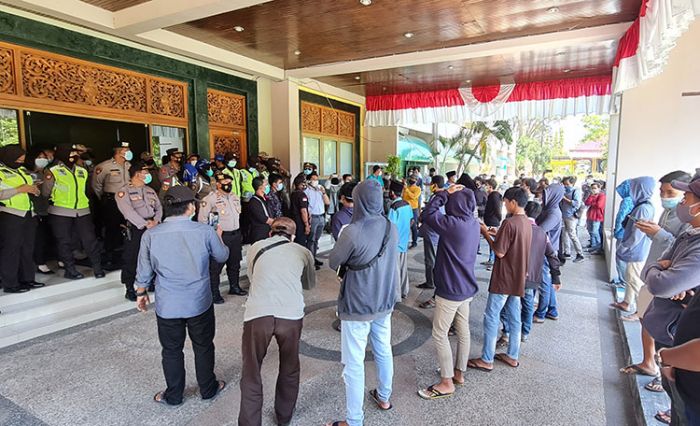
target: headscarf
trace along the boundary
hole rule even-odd
[[[6,166],[11,168],[15,168],[16,160],[27,153],[17,144],[0,147],[0,162]]]

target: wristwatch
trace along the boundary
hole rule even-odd
[[[661,348],[657,353],[657,363],[662,367],[672,367],[669,365],[664,363],[662,354],[663,352],[666,348]]]
[[[139,297],[147,296],[149,292],[145,291],[140,293],[138,292],[137,291],[136,296]]]

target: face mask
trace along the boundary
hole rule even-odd
[[[195,165],[196,167],[197,162],[198,161],[190,161],[190,165],[194,167]]]
[[[303,173],[308,176],[309,175],[313,172],[312,171],[311,169],[305,169],[304,168]]]
[[[592,189],[591,192],[593,194],[598,194],[600,193],[600,189]]]
[[[92,160],[87,159],[87,160],[84,161],[85,166],[89,167],[93,164]]]
[[[314,180],[310,181],[310,185],[315,188],[318,187],[318,181],[312,181]]]
[[[230,183],[226,184],[222,184],[221,187],[222,191],[227,192],[225,193],[230,193],[232,190],[232,184]]]
[[[256,168],[252,167],[250,167],[249,170],[250,173],[254,173],[256,172]]]
[[[49,164],[49,160],[46,158],[36,158],[35,161],[35,165],[39,168],[44,168]]]
[[[189,220],[193,220],[195,216],[196,212],[196,211],[194,212],[188,216]]]
[[[150,184],[152,181],[152,175],[149,173],[145,175],[143,180],[146,185]]]
[[[591,184],[594,182],[593,179],[586,179],[586,183],[590,185]]]
[[[124,157],[126,161],[131,161],[133,158],[133,152],[131,151],[127,151],[124,153]]]
[[[264,192],[266,195],[269,194],[270,190],[270,186],[269,184],[265,186]]]
[[[699,205],[700,203],[696,203],[691,205],[683,204],[678,204],[676,207],[676,212],[678,217],[681,222],[685,223],[689,223],[693,221],[696,217],[700,216],[700,212],[693,215],[690,212],[691,209]]]
[[[234,168],[236,166],[237,162],[234,160],[230,160],[232,161],[228,161],[227,166],[230,168]]]
[[[661,203],[663,208],[669,210],[676,208],[677,205],[682,201],[683,197],[679,197],[677,198],[661,198]]]
[[[212,177],[213,175],[213,171],[211,169],[207,169],[205,173],[207,175],[205,176]]]
[[[10,164],[10,168],[17,169],[23,166],[25,164],[21,162],[14,162],[11,166]]]
[[[277,187],[277,191],[283,191],[284,189],[284,185],[283,183],[279,183]]]
[[[153,166],[155,163],[156,162],[152,159],[150,159],[145,161],[145,164],[149,166]]]

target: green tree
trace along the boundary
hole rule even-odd
[[[600,142],[606,144],[609,138],[610,121],[608,116],[594,115],[587,115],[583,117],[583,125],[586,132],[585,136],[582,138],[581,143],[592,142]]]

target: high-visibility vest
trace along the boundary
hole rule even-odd
[[[0,165],[0,189],[5,189],[18,188],[23,185],[27,184],[31,185],[33,182],[31,175],[29,175],[24,167],[20,167],[17,169],[12,169],[8,167]],[[6,207],[20,211],[29,212],[32,208],[31,202],[27,193],[18,193],[8,199],[0,200],[0,203]]]
[[[242,187],[242,198],[245,200],[249,200],[255,193],[252,182],[254,178],[258,177],[258,172],[256,171],[253,173],[247,170],[243,169],[240,171],[242,178],[241,189]]]
[[[232,169],[225,167],[222,172],[225,175],[231,177],[232,181],[232,189],[231,193],[239,197],[240,199],[242,193],[241,182],[241,170],[236,169]]]
[[[61,163],[50,168],[50,170],[55,180],[51,195],[51,201],[54,206],[70,209],[84,209],[89,208],[89,201],[85,191],[88,178],[88,174],[87,170],[79,166],[75,166],[74,172]]]

